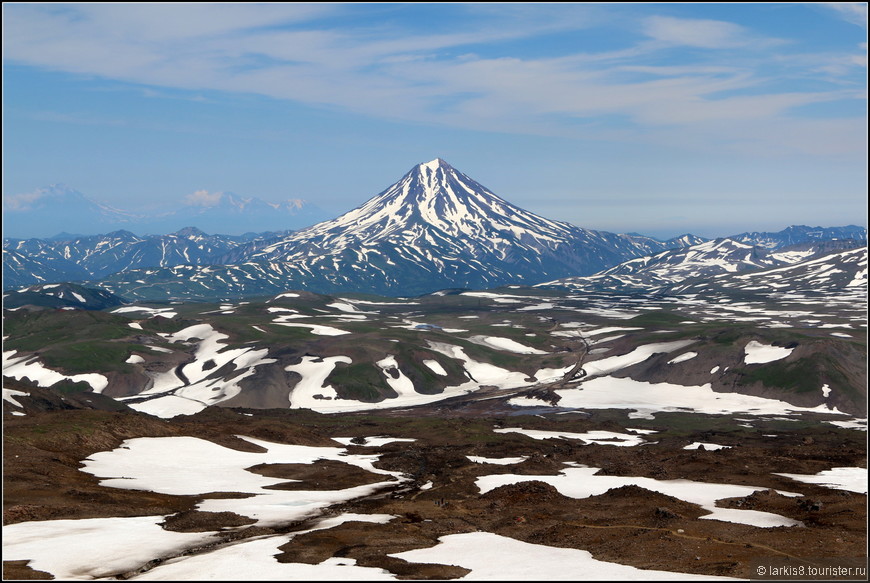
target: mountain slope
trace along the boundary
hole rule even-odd
[[[714,279],[725,287],[743,288],[741,282],[758,281],[766,284],[770,290],[790,287],[784,283],[772,280],[784,279],[794,283],[795,289],[806,289],[808,281],[817,281],[815,266],[827,266],[828,275],[841,274],[838,278],[826,282],[826,286],[842,286],[859,278],[862,254],[866,281],[866,248],[853,240],[808,242],[790,246],[775,252],[726,238],[629,260],[590,276],[564,278],[540,285],[545,286],[562,286],[577,291],[620,291],[658,293],[681,293],[689,289],[707,288],[709,280]],[[770,273],[778,274],[773,276],[764,275]],[[734,283],[725,285],[726,280]]]
[[[867,279],[867,246],[843,251],[837,251],[776,268],[740,274],[729,274],[716,278],[715,285],[718,289],[758,293],[785,292],[844,292],[854,293],[856,302],[863,298],[866,307]],[[709,285],[698,281],[673,286],[669,291],[673,293],[694,293]]]
[[[632,257],[650,254],[693,239],[684,237],[669,243],[645,237],[584,229],[564,222],[546,219],[509,203],[441,159],[416,166],[393,185],[359,207],[335,219],[296,232],[265,247],[241,246],[216,261],[217,265],[191,270],[178,266],[153,273],[133,272],[113,276],[103,283],[121,296],[155,299],[194,297],[209,289],[219,290],[206,297],[225,297],[268,294],[295,287],[322,293],[354,291],[390,295],[415,295],[450,287],[485,288],[514,283],[535,283],[557,277],[593,273]],[[184,290],[193,281],[196,289]],[[170,285],[173,291],[160,293]]]
[[[562,285],[577,289],[654,291],[679,282],[747,270],[755,270],[781,265],[785,262],[773,256],[762,249],[728,239],[718,239],[687,247],[671,250],[630,260],[590,276],[565,278],[544,285]]]
[[[62,309],[104,310],[122,305],[124,301],[117,296],[104,290],[89,288],[70,283],[36,285],[10,292],[3,297],[3,309],[14,310],[24,307],[31,309],[47,308]]]

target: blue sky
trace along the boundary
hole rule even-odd
[[[512,203],[545,216],[593,229],[667,236],[688,232],[714,237],[750,230],[779,230],[791,224],[834,225],[867,224],[867,4],[859,3],[755,4],[471,4],[77,4],[3,3],[3,195],[7,202],[54,183],[65,183],[93,199],[128,210],[180,202],[196,192],[230,192],[274,202],[301,197],[337,216],[382,191],[416,164],[440,157]]]

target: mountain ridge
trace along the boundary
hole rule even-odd
[[[175,291],[165,293],[163,299],[188,297],[218,288],[230,295],[268,294],[295,287],[323,293],[356,291],[386,295],[415,295],[452,287],[484,289],[513,283],[536,283],[561,276],[595,272],[630,258],[665,249],[671,245],[651,238],[589,230],[568,223],[547,219],[511,204],[439,158],[416,165],[392,185],[354,209],[338,217],[292,233],[266,246],[238,246],[219,258],[212,267],[189,269],[179,266],[167,267],[158,273],[130,273],[113,275],[103,284],[123,295],[134,289],[155,293],[171,284]],[[196,290],[182,291],[181,281],[202,283]],[[682,238],[673,245],[697,240]]]

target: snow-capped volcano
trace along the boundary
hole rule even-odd
[[[340,235],[333,243],[339,246],[350,241],[367,243],[398,236],[397,241],[408,242],[427,236],[457,239],[467,242],[485,240],[501,247],[510,239],[533,240],[540,245],[552,245],[575,234],[578,228],[568,224],[551,221],[514,206],[439,158],[415,167],[396,183],[361,206],[333,220],[316,225],[301,234],[304,238]]]
[[[324,293],[357,292],[390,295],[416,295],[447,288],[485,288],[508,284],[530,284],[573,275],[591,274],[629,259],[684,245],[679,241],[663,242],[646,237],[588,230],[563,222],[550,220],[515,206],[439,158],[416,166],[395,183],[360,206],[336,218],[298,231],[263,246],[239,246],[206,268],[178,267],[146,273],[128,272],[103,282],[111,289],[148,298],[187,297],[206,294],[217,297],[266,294],[294,288]]]
[[[349,261],[341,273],[352,272],[363,266],[391,268],[383,277],[394,279],[401,263],[418,271],[437,275],[446,287],[472,287],[537,280],[551,273],[591,273],[624,259],[668,248],[668,244],[641,237],[586,230],[567,223],[546,219],[511,204],[441,159],[436,159],[413,168],[397,182],[359,207],[337,218],[297,232],[250,255],[246,260],[306,263]]]

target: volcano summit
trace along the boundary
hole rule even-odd
[[[588,230],[560,221],[550,220],[515,206],[439,158],[414,167],[397,182],[357,208],[333,219],[288,235],[267,245],[238,247],[208,267],[175,266],[158,270],[127,272],[102,282],[114,291],[132,297],[159,299],[194,297],[225,297],[271,293],[298,288],[324,293],[352,291],[391,295],[415,295],[447,288],[488,288],[508,284],[532,284],[572,275],[591,274],[631,258],[687,244],[682,239],[663,242],[646,237]]]

